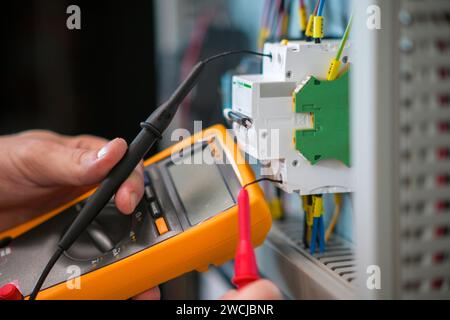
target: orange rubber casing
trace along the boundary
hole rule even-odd
[[[238,236],[238,210],[237,205],[175,236],[116,262],[82,275],[79,289],[68,289],[65,282],[40,291],[37,299],[126,299],[176,277],[193,270],[207,271],[209,265],[221,265],[234,257]],[[228,157],[232,161],[232,165],[241,185],[254,181],[255,177],[251,168],[245,161],[240,151],[225,127],[221,125],[215,125],[184,140],[146,160],[143,165],[147,166],[169,157],[174,152],[187,147],[197,141],[213,136],[219,140]],[[255,247],[262,244],[271,226],[271,215],[263,194],[257,183],[247,187],[250,199],[252,242]],[[0,238],[7,236],[14,238],[53,217],[86,198],[93,193],[95,189],[80,197],[52,211],[19,226],[0,233]],[[41,271],[36,274],[36,280]]]

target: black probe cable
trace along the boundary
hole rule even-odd
[[[74,242],[105,206],[121,185],[131,173],[148,151],[157,141],[161,139],[164,131],[168,126],[173,118],[180,104],[196,84],[201,73],[206,64],[211,62],[231,55],[244,54],[248,54],[272,58],[272,55],[249,50],[240,50],[238,51],[230,51],[215,55],[197,63],[186,78],[167,101],[161,105],[150,115],[146,121],[140,124],[142,129],[129,146],[126,153],[116,166],[111,170],[106,178],[99,186],[95,193],[91,196],[82,210],[72,223],[59,242],[58,247],[41,274],[32,292],[29,297],[30,300],[35,300],[37,295],[51,270],[63,252],[69,249]]]
[[[250,182],[246,184],[242,187],[244,189],[251,185],[264,181],[268,181],[274,183],[281,183],[284,181],[280,180],[273,179],[271,178],[263,177]]]

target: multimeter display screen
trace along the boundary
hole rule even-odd
[[[235,204],[217,164],[189,164],[181,163],[179,164],[171,164],[168,169],[177,192],[186,212],[190,224],[194,225],[231,207]]]

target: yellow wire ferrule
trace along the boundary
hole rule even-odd
[[[300,30],[304,32],[306,30],[307,26],[307,16],[306,7],[302,6],[304,7],[300,7],[299,12],[299,18]]]
[[[306,234],[306,240],[308,246],[311,242],[312,231],[313,221],[314,218],[312,212],[313,205],[309,203],[308,198],[311,196],[301,196],[302,200],[303,209],[305,214],[306,230],[304,231]]]
[[[312,214],[314,218],[318,218],[318,217],[322,216],[323,212],[323,198],[319,196],[313,196]]]
[[[273,219],[275,220],[279,220],[283,218],[283,212],[281,200],[277,197],[270,201],[269,206],[272,216]]]
[[[268,28],[264,27],[260,30],[258,41],[258,46],[261,50],[263,48],[264,44],[266,41],[270,34],[270,30]]]
[[[327,73],[327,80],[330,81],[335,80],[337,77],[339,72],[341,61],[339,60],[333,59],[331,62],[330,66]]]
[[[305,213],[307,213],[308,208],[308,204],[307,200],[308,196],[303,196],[305,195],[301,196],[302,202],[302,206]]]
[[[312,227],[313,223],[313,216],[312,211],[313,205],[308,204],[308,197],[310,196],[302,196],[302,199],[303,209],[305,213],[306,217],[306,222],[308,226]]]
[[[313,36],[314,38],[318,38],[320,39],[324,37],[323,22],[323,17],[321,16],[315,16],[313,22]]]
[[[313,36],[314,30],[314,24],[313,26],[314,20],[314,15],[310,15],[309,18],[306,29],[305,34],[306,36],[311,37]]]

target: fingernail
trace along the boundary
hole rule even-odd
[[[130,195],[130,205],[133,211],[136,208],[138,199],[137,198],[137,194],[133,192]]]
[[[99,150],[97,154],[97,159],[100,159],[104,157],[108,152],[111,145],[111,144],[114,140],[109,142]]]

